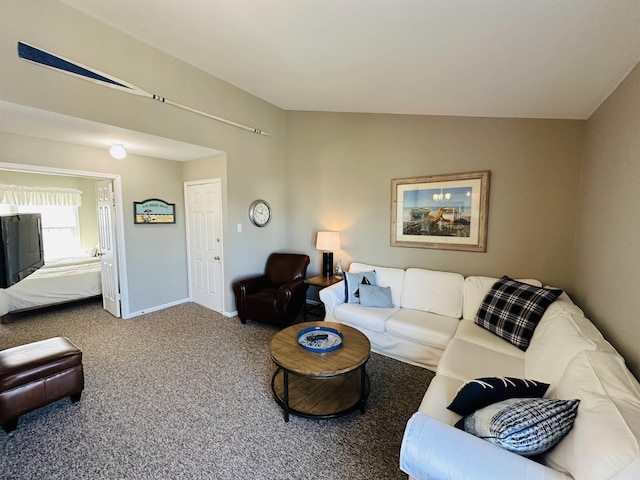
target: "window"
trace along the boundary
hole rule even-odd
[[[50,260],[54,258],[77,256],[81,254],[80,231],[78,217],[78,207],[72,206],[48,206],[26,205],[20,206],[4,204],[0,204],[0,214],[25,213],[40,213],[42,217],[43,243],[45,260]]]

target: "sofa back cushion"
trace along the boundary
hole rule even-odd
[[[533,334],[529,346],[524,355],[525,362],[524,367],[526,377],[549,383],[557,381],[562,375],[569,362],[582,350],[600,350],[614,353],[615,349],[606,341],[602,335],[588,319],[580,314],[563,310],[554,310],[550,313],[546,312],[543,316]]]
[[[354,262],[350,264],[349,272],[358,273],[369,271],[374,271],[376,278],[376,285],[383,287],[390,287],[393,304],[398,306],[400,305],[405,272],[403,269],[390,267],[381,267],[362,263]]]
[[[479,309],[484,299],[491,288],[500,278],[480,276],[469,276],[464,281],[464,291],[463,314],[463,319],[474,320]],[[539,287],[543,285],[541,282],[531,279],[521,279],[518,281]]]
[[[574,478],[583,480],[608,479],[627,480],[640,478],[640,385],[627,369],[622,358],[618,354],[598,351],[581,351],[569,364],[561,379],[549,389],[547,396],[560,399],[579,398],[580,404],[573,428],[561,442],[543,456],[543,462],[554,469],[571,474]]]
[[[405,273],[400,307],[434,313],[450,317],[458,318],[462,317],[462,309],[464,289],[464,277],[456,273],[444,272],[415,268],[408,268]]]

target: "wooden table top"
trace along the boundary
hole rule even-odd
[[[318,275],[313,277],[307,278],[304,281],[304,283],[322,288],[330,286],[343,280],[343,276],[337,276],[333,275],[329,276]]]
[[[271,357],[277,365],[293,373],[313,377],[328,377],[347,373],[359,367],[367,361],[370,355],[370,343],[367,337],[356,329],[345,325],[333,322],[315,321],[295,324],[282,330],[274,336],[270,344]],[[300,331],[314,326],[323,326],[338,329],[343,335],[343,346],[333,351],[325,353],[316,353],[305,350],[298,344],[297,336]]]

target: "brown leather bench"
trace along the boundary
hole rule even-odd
[[[0,424],[8,433],[17,427],[19,416],[26,413],[68,396],[74,403],[79,401],[84,387],[84,378],[82,362],[82,351],[65,337],[56,337],[0,351]]]

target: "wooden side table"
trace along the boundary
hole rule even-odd
[[[343,276],[334,276],[334,275],[327,277],[323,275],[316,275],[318,276],[311,277],[304,280],[304,283],[310,286],[317,287],[318,291],[339,282],[343,280]],[[311,312],[316,309],[320,308],[324,309],[322,302],[315,306],[309,307],[306,301],[305,302],[303,312],[303,319],[306,320],[307,318],[307,313]],[[324,313],[322,316],[324,317]]]

